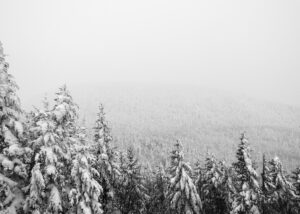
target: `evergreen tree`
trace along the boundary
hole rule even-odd
[[[227,168],[223,162],[218,162],[213,155],[206,157],[206,160],[204,169],[198,168],[198,176],[196,182],[201,198],[203,202],[203,207],[204,213],[208,214],[229,213],[229,208],[227,198],[227,193],[231,192],[227,187]]]
[[[72,179],[75,185],[70,191],[69,196],[71,203],[72,208],[70,209],[69,213],[86,214],[102,214],[103,212],[101,204],[99,201],[100,196],[103,190],[100,184],[95,180],[95,176],[99,176],[97,170],[90,166],[93,161],[93,156],[88,153],[84,152],[84,148],[83,150],[78,152],[74,160],[73,161],[73,165],[71,173]]]
[[[165,173],[165,171],[163,167],[157,167],[155,171],[154,172],[150,172],[148,176],[146,176],[147,182],[147,187],[148,191],[149,199],[146,206],[147,212],[145,212],[151,214],[156,213],[167,213],[168,209],[167,204],[165,199],[165,195],[167,190],[167,177]]]
[[[127,151],[126,158],[122,155],[120,155],[120,161],[121,165],[120,166],[121,174],[118,185],[116,189],[116,193],[117,205],[122,214],[127,214],[131,213],[133,214],[137,214],[141,213],[145,211],[145,203],[148,198],[147,191],[144,185],[144,180],[141,173],[141,167],[138,162],[138,160],[136,157],[131,146]]]
[[[300,195],[300,167],[297,167],[292,173],[291,179],[292,177],[293,185],[294,185],[296,189],[297,195]]]
[[[72,156],[76,153],[76,149],[80,143],[78,136],[76,124],[77,112],[76,113],[77,106],[73,101],[71,96],[64,85],[59,90],[55,99],[55,104],[53,110],[49,110],[49,105],[45,102],[45,110],[40,110],[36,109],[32,119],[30,132],[31,140],[31,147],[34,151],[34,157],[31,166],[32,166],[30,183],[26,189],[28,194],[24,208],[25,212],[58,213],[66,213],[70,206],[68,202],[68,191],[71,182],[69,172],[71,171],[72,163]]]
[[[22,111],[19,98],[17,94],[18,87],[12,75],[8,73],[9,64],[5,60],[5,56],[3,53],[2,43],[0,41],[0,178],[1,176],[0,189],[1,194],[0,203],[0,212],[5,212],[14,213],[20,206],[22,195],[19,187],[22,187],[28,177],[28,165],[33,151],[26,146],[26,140],[24,134],[24,125],[22,121],[23,112]]]
[[[300,194],[300,167],[297,167],[292,173],[291,177],[293,186],[294,186],[295,193],[297,196],[298,197],[293,197],[291,202],[293,203],[292,208],[293,213],[300,213],[300,202],[299,198]]]
[[[198,194],[195,186],[191,177],[192,173],[192,169],[188,163],[184,162],[184,159],[182,146],[178,141],[175,145],[175,149],[171,153],[171,165],[169,171],[169,182],[170,182],[168,190],[167,195],[172,213],[179,213],[177,214],[184,213],[191,214],[193,213],[198,214],[202,208],[201,200]]]
[[[291,182],[287,180],[286,176],[284,174],[280,160],[277,156],[271,160],[265,168],[265,177],[264,181],[265,195],[266,200],[265,201],[268,207],[267,212],[270,213],[281,213],[283,214],[292,213],[293,207],[293,200],[298,199],[299,201],[299,196],[296,195],[296,189]]]
[[[244,132],[240,139],[240,143],[236,154],[237,160],[233,165],[236,174],[235,181],[235,186],[238,194],[235,194],[231,213],[243,214],[254,213],[259,213],[259,205],[260,189],[258,181],[257,182],[258,175],[252,162],[250,152],[250,148],[248,144],[248,140],[246,138]]]
[[[33,119],[36,122],[33,122],[34,126],[32,126],[30,130],[32,138],[31,146],[34,150],[34,160],[31,172],[30,185],[25,189],[29,192],[24,207],[25,212],[40,213],[62,213],[63,207],[62,209],[61,193],[59,190],[65,179],[60,172],[64,170],[65,155],[60,145],[61,141],[59,137],[55,132],[55,123],[52,121],[50,112],[38,111]]]
[[[66,85],[61,86],[58,91],[54,100],[55,102],[52,112],[53,118],[56,123],[56,131],[57,133],[62,139],[69,140],[69,137],[73,137],[76,132],[76,124],[78,117],[78,105],[74,103],[73,99],[68,90],[67,89]],[[72,142],[67,142],[70,143]]]
[[[95,167],[98,171],[100,175],[96,178],[103,188],[103,194],[101,198],[101,202],[102,202],[105,213],[112,212],[113,206],[114,189],[116,184],[115,183],[117,177],[120,173],[119,167],[117,161],[117,154],[115,150],[111,145],[112,139],[110,132],[110,128],[108,126],[105,116],[104,109],[102,104],[100,104],[95,127],[94,128],[94,140],[96,148],[94,151],[96,151],[95,155],[96,155]]]

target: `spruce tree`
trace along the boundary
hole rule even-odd
[[[34,157],[31,164],[32,168],[31,173],[30,183],[26,189],[28,193],[24,209],[27,212],[56,213],[66,213],[70,206],[68,201],[68,191],[71,181],[69,173],[72,167],[72,157],[76,152],[79,143],[76,124],[77,112],[77,105],[73,103],[72,98],[64,85],[56,95],[54,108],[50,110],[49,106],[45,102],[45,110],[40,110],[36,109],[31,122],[32,125],[29,136],[31,136],[30,144],[34,151]]]
[[[237,162],[232,163],[236,174],[235,179],[235,185],[237,192],[234,197],[234,200],[232,204],[232,209],[231,213],[243,214],[254,213],[259,213],[259,205],[260,189],[258,181],[258,175],[252,162],[250,152],[250,148],[248,144],[248,141],[245,136],[245,133],[243,133],[240,138],[240,142],[237,153],[236,152]]]
[[[76,128],[77,128],[76,124],[78,117],[78,105],[74,102],[72,97],[65,84],[61,87],[60,87],[58,91],[54,100],[55,101],[54,106],[52,112],[52,117],[56,124],[56,131],[59,136],[63,139],[67,141],[69,140],[69,137],[73,137],[76,132]],[[72,142],[67,142],[66,146]],[[73,147],[69,145],[71,148]]]
[[[71,201],[71,205],[72,207],[69,211],[69,213],[86,214],[102,214],[103,212],[101,203],[99,201],[100,195],[102,194],[103,190],[101,186],[95,179],[96,176],[99,176],[97,170],[90,166],[94,157],[85,151],[84,147],[81,151],[78,151],[76,156],[73,161],[71,173],[72,181],[75,184],[69,193],[69,197]]]
[[[291,203],[292,201],[292,209],[293,213],[300,213],[300,202],[299,198],[300,194],[300,167],[297,167],[293,172],[292,170],[291,181],[294,187],[295,193],[297,196],[298,197],[293,197]]]
[[[126,156],[126,160],[124,155],[120,155],[120,164],[121,175],[118,182],[118,185],[116,189],[116,193],[117,205],[121,213],[128,214],[130,213],[135,214],[143,213],[145,210],[145,203],[148,198],[147,191],[144,184],[144,179],[141,173],[141,167],[138,162],[138,159],[136,158],[132,146],[127,151]]]
[[[198,168],[198,174],[196,182],[203,204],[203,209],[206,214],[215,214],[228,213],[228,208],[227,194],[231,191],[227,187],[227,169],[224,163],[217,161],[213,155],[209,155],[206,159],[204,169]]]
[[[9,64],[5,60],[5,56],[3,52],[2,44],[0,41],[0,178],[1,176],[0,188],[1,195],[0,202],[0,212],[14,213],[20,206],[22,194],[20,187],[23,187],[28,177],[28,164],[31,158],[32,150],[27,147],[24,133],[23,114],[20,103],[20,100],[17,94],[18,87],[12,75],[8,73]]]
[[[165,197],[167,189],[167,176],[166,176],[164,168],[161,166],[156,168],[153,172],[149,172],[147,176],[146,177],[147,183],[147,187],[149,198],[146,207],[147,211],[145,212],[149,214],[156,213],[167,213],[168,209],[166,201],[166,197]]]
[[[265,177],[264,181],[265,193],[265,203],[267,204],[268,210],[267,212],[272,213],[281,213],[283,214],[292,213],[293,207],[293,202],[295,199],[299,200],[299,196],[296,193],[296,189],[290,181],[286,177],[284,174],[281,161],[277,156],[269,162],[267,167],[265,167]]]
[[[196,188],[191,177],[193,171],[190,165],[186,162],[184,162],[183,150],[182,146],[179,141],[175,145],[175,149],[171,153],[171,161],[169,171],[169,185],[167,195],[168,200],[170,204],[171,212],[180,214],[181,213],[194,214],[199,214],[202,208],[202,204],[200,198],[197,192]]]
[[[115,150],[112,146],[112,138],[110,133],[110,129],[108,126],[105,116],[104,109],[102,104],[100,104],[95,127],[94,128],[94,134],[95,150],[92,146],[92,148],[96,157],[95,163],[95,167],[99,173],[97,180],[103,188],[103,192],[101,200],[103,207],[105,213],[112,211],[113,207],[113,203],[116,181],[117,178],[120,173],[119,168],[117,161],[117,154]]]
[[[34,116],[32,126],[30,130],[32,138],[31,146],[34,150],[34,162],[32,163],[33,167],[31,173],[30,183],[26,189],[28,193],[24,207],[25,212],[40,213],[62,213],[63,210],[60,189],[65,180],[65,179],[60,172],[64,170],[65,155],[60,145],[61,141],[59,137],[55,132],[55,124],[51,117],[51,112],[37,111]]]

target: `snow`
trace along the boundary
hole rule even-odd
[[[2,166],[3,166],[5,170],[13,170],[14,168],[14,163],[8,159],[6,157],[2,162]]]
[[[61,201],[60,194],[56,186],[54,185],[52,185],[52,186],[49,199],[49,205],[48,209],[54,213],[59,213],[59,211],[62,211]]]

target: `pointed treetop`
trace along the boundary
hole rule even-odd
[[[246,137],[246,132],[243,132],[241,135],[240,139],[243,144],[246,144],[248,141]]]
[[[3,49],[3,45],[1,41],[0,42],[0,57],[4,57]]]
[[[177,159],[179,160],[177,161],[183,160],[184,157],[183,152],[183,146],[180,140],[177,140],[177,141],[174,146],[175,148],[172,152],[171,151],[172,155],[171,157]]]

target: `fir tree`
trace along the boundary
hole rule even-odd
[[[268,208],[268,213],[281,213],[283,214],[292,213],[293,207],[293,200],[298,199],[299,201],[299,196],[296,195],[296,189],[291,182],[287,180],[286,176],[284,174],[280,160],[277,156],[271,160],[265,168],[265,177],[264,181],[265,195],[265,202]]]
[[[148,198],[147,191],[144,185],[144,181],[143,177],[141,173],[141,167],[138,162],[138,160],[136,157],[131,146],[127,151],[126,158],[122,155],[120,155],[120,162],[121,174],[118,185],[116,189],[116,193],[117,205],[121,213],[128,214],[130,213],[135,214],[141,213],[145,211],[145,203]]]
[[[196,184],[198,188],[201,198],[203,202],[203,209],[206,214],[228,213],[229,207],[228,208],[227,193],[231,192],[227,187],[227,169],[224,163],[216,160],[214,156],[211,155],[206,158],[204,169],[198,168],[198,177],[196,181]]]
[[[117,154],[115,150],[111,145],[112,139],[110,132],[110,128],[108,126],[105,116],[104,109],[102,104],[100,104],[95,127],[94,128],[94,140],[96,149],[94,151],[96,156],[95,167],[98,171],[100,175],[96,178],[103,188],[103,194],[101,198],[101,202],[102,202],[105,214],[112,211],[113,207],[113,202],[115,183],[116,179],[119,174],[119,169],[117,161]]]
[[[35,113],[33,126],[30,131],[33,138],[31,144],[35,154],[33,166],[31,172],[30,185],[25,189],[29,192],[24,207],[25,212],[40,213],[61,213],[63,208],[62,209],[61,193],[59,190],[65,179],[59,172],[63,170],[64,166],[65,157],[60,145],[61,143],[60,139],[55,132],[55,123],[52,121],[50,112],[39,111]]]
[[[167,195],[172,213],[184,213],[191,214],[193,213],[198,214],[202,208],[201,200],[198,194],[195,186],[191,177],[192,173],[192,169],[188,163],[184,162],[183,152],[182,150],[182,146],[178,141],[175,145],[175,149],[171,153],[171,165],[169,171],[169,179],[170,184],[168,190]]]
[[[259,184],[257,179],[258,175],[253,165],[250,154],[250,148],[248,144],[248,140],[246,138],[244,132],[240,139],[240,143],[236,154],[237,160],[233,165],[236,174],[235,181],[235,185],[237,192],[235,195],[234,200],[232,205],[232,209],[231,213],[243,214],[254,213],[259,213],[259,205],[260,189]]]
[[[19,98],[17,94],[18,87],[12,75],[8,73],[9,64],[5,60],[5,56],[3,53],[2,43],[0,41],[0,175],[1,179],[0,188],[1,195],[0,202],[0,212],[5,212],[14,213],[20,206],[21,198],[22,194],[19,188],[23,186],[28,177],[28,164],[31,158],[32,152],[26,145],[26,140],[24,134],[24,125],[22,121],[23,113],[21,107]],[[19,191],[19,195],[15,193]]]
[[[295,194],[298,196],[300,196],[300,167],[298,167],[293,171],[292,172],[291,178],[292,182],[292,183],[295,189]],[[293,206],[292,211],[293,209],[293,213],[300,213],[300,202],[299,197],[293,197],[292,200]]]
[[[165,196],[167,189],[167,177],[164,169],[161,165],[161,167],[157,167],[154,172],[150,172],[148,176],[146,176],[147,182],[147,187],[148,191],[149,199],[146,206],[147,212],[145,212],[150,214],[155,213],[167,213],[168,209]]]
[[[78,117],[78,105],[74,102],[72,97],[67,89],[66,85],[62,85],[64,86],[60,87],[58,92],[56,93],[55,102],[52,112],[53,118],[56,123],[56,131],[57,133],[60,137],[68,140],[68,137],[73,137],[76,132],[76,124]]]
[[[93,157],[88,153],[84,152],[83,148],[82,151],[79,151],[74,159],[71,173],[72,179],[75,185],[71,190],[69,194],[69,199],[70,197],[72,209],[68,213],[87,214],[102,214],[103,212],[101,203],[99,201],[100,195],[102,194],[103,190],[101,186],[95,179],[98,174],[97,170],[90,166],[93,161]]]
[[[30,143],[34,151],[34,156],[32,164],[30,183],[26,189],[28,194],[24,208],[25,212],[58,213],[66,212],[69,208],[68,197],[68,189],[70,185],[70,179],[69,172],[71,171],[72,163],[72,153],[76,154],[76,149],[81,142],[79,141],[76,124],[77,112],[76,113],[77,105],[73,103],[72,98],[65,86],[60,88],[55,99],[55,104],[53,110],[49,110],[48,102],[45,102],[45,110],[40,110],[36,109],[31,122],[32,126],[29,134],[32,138]],[[34,175],[42,175],[36,177]],[[37,197],[41,199],[36,200]]]

